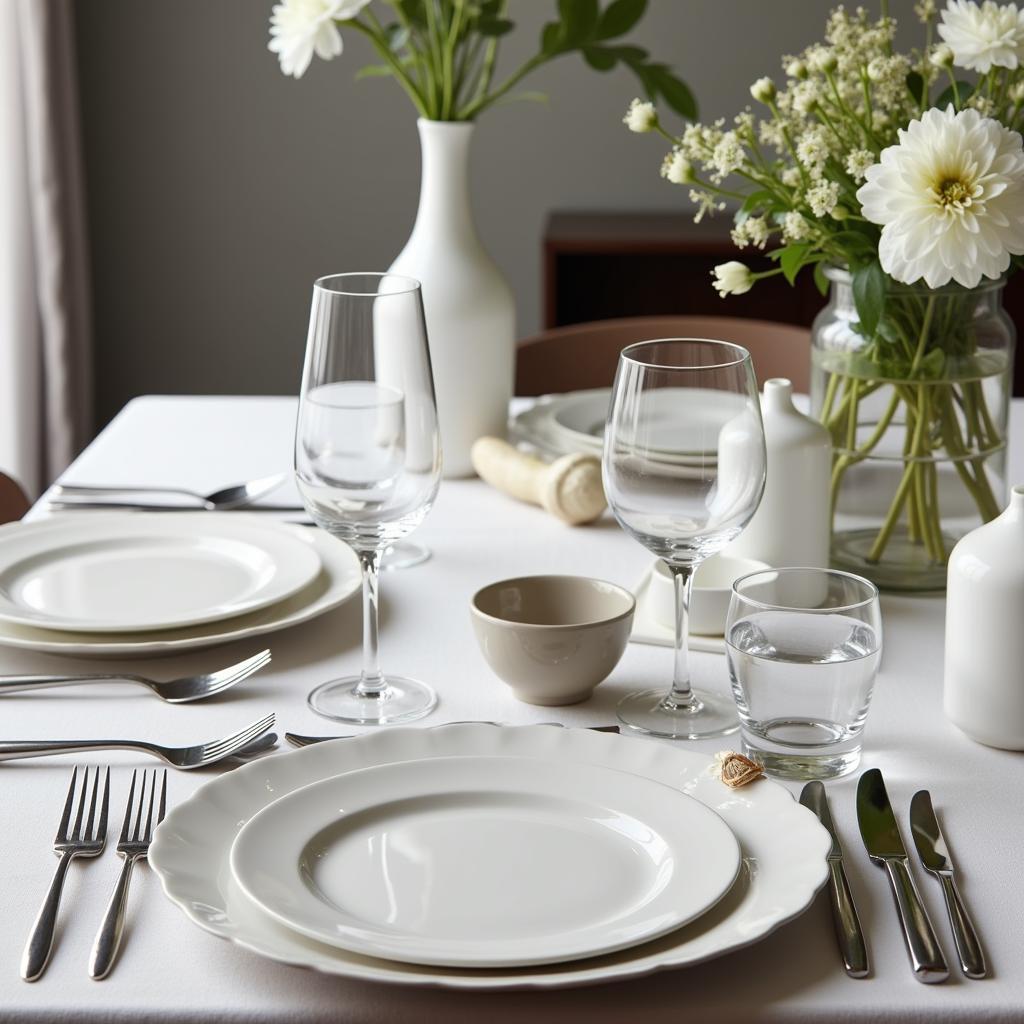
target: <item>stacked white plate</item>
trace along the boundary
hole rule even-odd
[[[148,858],[170,898],[200,927],[274,960],[340,975],[395,983],[482,989],[579,985],[698,962],[758,940],[806,908],[827,876],[828,836],[814,817],[777,784],[763,779],[740,791],[729,790],[711,773],[709,758],[670,745],[573,729],[462,724],[423,729],[395,729],[270,757],[213,780],[172,811],[158,830]]]
[[[340,604],[360,588],[360,572],[356,556],[344,545],[320,531],[289,525],[242,513],[173,512],[66,515],[31,523],[13,523],[0,528],[0,644],[45,652],[100,656],[151,655],[207,646],[264,633],[305,621]]]

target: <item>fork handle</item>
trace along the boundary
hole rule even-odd
[[[0,676],[0,695],[61,686],[100,681],[121,680],[133,681],[133,677],[120,674],[81,674],[77,675],[8,675]]]
[[[45,899],[34,924],[23,954],[21,966],[21,975],[24,980],[32,982],[38,979],[44,972],[50,958],[53,945],[54,931],[67,870],[74,855],[69,851],[62,851],[58,864]]]
[[[107,750],[139,750],[160,758],[160,750],[155,745],[139,741],[121,740],[75,740],[63,741],[0,741],[0,761],[49,756],[84,751]]]
[[[90,977],[97,981],[106,977],[112,969],[119,950],[123,933],[128,893],[136,856],[126,855],[115,887],[91,951],[89,966]]]

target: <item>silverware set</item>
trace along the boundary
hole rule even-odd
[[[914,976],[925,985],[946,981],[950,970],[910,869],[910,861],[880,770],[871,768],[860,777],[857,793],[857,813],[861,836],[870,859],[887,872]],[[910,821],[915,845],[923,868],[940,880],[962,973],[970,980],[987,976],[987,966],[978,936],[956,887],[952,862],[933,809],[929,792],[921,789],[911,800]],[[800,802],[814,812],[831,836],[829,892],[838,944],[847,974],[861,979],[870,972],[865,938],[843,865],[843,852],[832,820],[822,782],[809,782],[801,793]]]
[[[21,976],[26,981],[37,981],[47,968],[53,949],[55,926],[68,867],[75,857],[98,858],[105,848],[110,792],[110,767],[83,770],[79,785],[79,768],[74,769],[54,844],[58,865],[46,897],[31,931],[22,957]],[[154,827],[162,821],[166,810],[167,772],[164,768],[158,798],[156,790],[158,771],[133,773],[117,850],[124,863],[94,943],[89,963],[89,975],[97,980],[107,977],[114,965],[123,934],[128,891],[133,867],[138,861],[147,857]]]

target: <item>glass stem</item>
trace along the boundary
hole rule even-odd
[[[370,698],[378,697],[386,685],[379,666],[379,595],[379,566],[382,552],[378,549],[367,551],[359,551],[358,555],[362,571],[363,623],[363,664],[359,683],[356,692],[358,696]]]
[[[689,645],[688,625],[689,607],[694,567],[670,565],[669,567],[673,575],[675,600],[675,652],[672,688],[664,703],[668,707],[674,710],[691,708],[696,702],[691,689],[688,661]]]

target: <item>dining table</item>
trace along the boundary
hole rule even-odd
[[[858,980],[843,973],[824,890],[805,913],[753,944],[706,962],[614,983],[548,990],[473,992],[348,980],[273,962],[198,929],[163,894],[155,874],[143,867],[135,873],[121,958],[106,981],[89,979],[88,955],[119,869],[113,849],[132,770],[154,762],[130,752],[35,759],[0,764],[0,915],[0,1022],[349,1022],[361,1024],[551,1021],[593,1024],[707,1022],[1007,1022],[1024,1020],[1024,819],[1021,807],[1024,755],[978,745],[942,714],[944,598],[938,594],[882,595],[884,654],[865,733],[861,769],[826,786],[870,952],[871,974]],[[665,646],[632,642],[608,679],[583,704],[545,708],[520,703],[488,667],[474,639],[469,601],[479,587],[507,577],[549,573],[598,576],[635,590],[653,556],[621,530],[609,512],[590,526],[569,527],[537,507],[517,502],[476,479],[444,479],[428,517],[412,537],[432,552],[424,564],[381,574],[381,655],[384,668],[428,682],[440,697],[432,714],[406,728],[427,729],[450,721],[481,720],[517,725],[552,721],[575,728],[614,723],[619,699],[636,688],[668,686],[672,656]],[[219,668],[270,646],[272,664],[213,700],[166,705],[144,689],[117,682],[0,696],[0,739],[128,736],[173,744],[215,738],[274,711],[279,732],[343,735],[370,731],[321,719],[306,704],[307,693],[325,680],[359,670],[362,608],[358,596],[302,626],[217,647],[142,660],[95,660],[0,648],[1,672],[128,671],[169,677]],[[68,468],[57,483],[182,486],[201,493],[292,468],[296,398],[245,396],[144,396],[130,401]],[[931,792],[990,965],[989,978],[969,981],[959,973],[938,883],[922,871],[911,846],[912,869],[952,969],[945,984],[922,986],[911,972],[885,873],[868,860],[857,826],[855,796],[859,771],[881,768],[908,846],[910,797],[921,787]],[[73,764],[111,764],[110,841],[103,857],[71,865],[52,962],[41,980],[29,985],[18,977],[21,952],[55,867],[51,844]],[[691,657],[695,685],[729,692],[726,658],[720,653],[697,651]],[[1011,403],[1009,482],[1024,482],[1024,399]],[[173,807],[226,769],[214,767],[169,775],[168,804]],[[736,735],[680,745],[706,755],[738,747]],[[44,494],[26,518],[93,515],[92,511],[51,512]],[[299,503],[291,476],[268,501]],[[1005,686],[1024,685],[1024,666]],[[302,513],[252,512],[295,519]],[[783,783],[796,796],[800,784]]]

